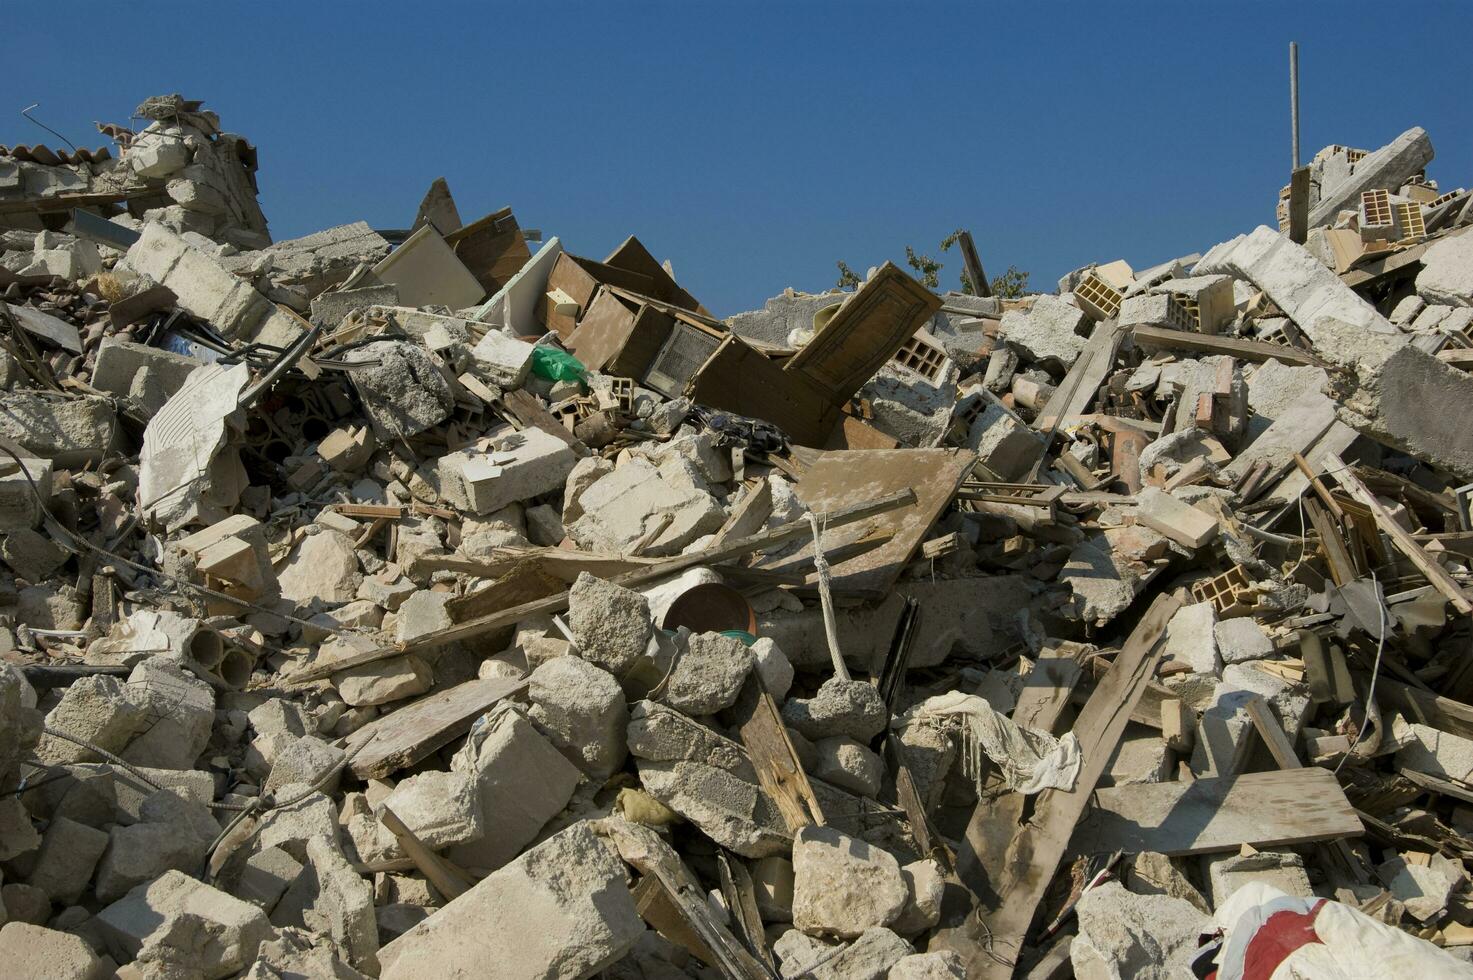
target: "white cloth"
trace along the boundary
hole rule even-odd
[[[999,767],[1010,789],[1025,794],[1033,794],[1049,788],[1068,790],[1073,788],[1083,761],[1076,737],[1071,733],[1059,738],[1043,732],[1023,728],[995,710],[981,697],[954,691],[927,699],[906,713],[907,718],[919,720],[954,718],[962,722],[969,769],[975,778],[979,768],[976,754],[978,749]]]

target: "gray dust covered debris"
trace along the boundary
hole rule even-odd
[[[1381,149],[1324,148],[1280,195],[1276,222],[1145,269],[1118,259],[1084,265],[1046,295],[937,294],[887,262],[841,292],[783,292],[757,311],[716,318],[637,237],[598,258],[521,228],[510,207],[466,222],[445,180],[404,199],[405,232],[357,221],[274,243],[256,193],[257,150],[200,103],[173,94],[139,105],[140,129],[103,126],[107,149],[0,148],[0,974],[100,978],[473,978],[1181,976],[1196,964],[1232,977],[1276,942],[1269,914],[1287,910],[1316,938],[1287,953],[1297,976],[1353,977],[1367,961],[1433,978],[1473,971],[1473,628],[1473,195],[1431,179],[1432,139],[1415,127]]]

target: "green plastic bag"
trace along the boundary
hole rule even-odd
[[[547,345],[540,345],[533,348],[531,372],[539,377],[554,381],[575,381],[582,382],[587,372],[586,367],[569,353]]]

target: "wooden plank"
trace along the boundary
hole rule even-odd
[[[1083,759],[1078,777],[1070,790],[1048,789],[1037,795],[1033,816],[1017,835],[1002,867],[989,870],[997,899],[982,923],[972,919],[959,931],[974,944],[990,936],[990,950],[968,949],[967,976],[1004,980],[1012,975],[1029,928],[1097,784],[1109,764],[1133,710],[1161,660],[1166,625],[1182,604],[1175,596],[1159,595],[1133,630],[1123,648],[1076,720],[1073,730],[1080,743]]]
[[[794,487],[797,497],[813,512],[836,511],[860,501],[879,499],[909,487],[917,497],[913,505],[884,514],[867,528],[857,525],[844,533],[827,526],[822,540],[826,552],[874,532],[893,534],[892,540],[864,555],[831,564],[832,588],[877,591],[889,590],[977,461],[974,452],[954,449],[901,449],[893,450],[856,450],[822,453]],[[792,555],[755,563],[757,567],[786,571],[794,565],[812,561],[813,545],[811,539]],[[809,584],[817,584],[817,572],[809,576]]]
[[[772,952],[765,939],[763,923],[756,902],[755,888],[749,872],[741,860],[722,849],[718,849],[717,860],[721,891],[729,913],[730,920],[735,928],[736,936],[753,956],[762,961],[770,971],[777,972]]]
[[[1289,199],[1289,237],[1292,242],[1302,245],[1306,242],[1308,230],[1309,205],[1311,168],[1306,166],[1292,170]]]
[[[526,689],[526,679],[486,678],[472,680],[432,694],[373,720],[344,739],[344,749],[351,753],[356,746],[368,742],[352,759],[350,766],[360,779],[383,778],[426,757],[469,729],[474,720],[502,699]]]
[[[1116,356],[1127,332],[1112,321],[1106,321],[1096,326],[1081,355],[1070,368],[1063,381],[1050,397],[1030,427],[1038,431],[1051,430],[1057,424],[1061,425],[1086,412],[1089,403],[1114,367]]]
[[[763,478],[754,484],[750,484],[732,509],[731,514],[712,542],[716,546],[757,533],[766,523],[772,513],[772,499],[771,484]]]
[[[1245,843],[1258,848],[1292,845],[1357,836],[1363,832],[1363,826],[1332,773],[1318,766],[1241,775],[1229,778],[1202,778],[1190,784],[1171,782],[1104,789],[1096,794],[1094,809],[1075,833],[1072,851],[1078,854],[1155,851],[1171,855],[1186,855],[1235,850]]]
[[[1338,457],[1334,456],[1329,459],[1334,465],[1334,478],[1361,503],[1369,509],[1377,526],[1391,541],[1394,546],[1417,567],[1434,587],[1445,596],[1457,611],[1465,616],[1473,612],[1473,603],[1448,573],[1415,542],[1409,532],[1402,528],[1365,485]]]
[[[449,901],[458,897],[476,883],[473,879],[429,848],[417,837],[387,805],[382,805],[379,810],[380,823],[394,836],[400,847],[426,879]]]
[[[774,702],[754,671],[747,679],[730,713],[763,789],[776,805],[790,832],[795,834],[804,826],[825,824],[824,815]]]
[[[1320,549],[1324,555],[1333,581],[1338,586],[1344,586],[1358,577],[1357,570],[1337,524],[1316,499],[1307,498],[1302,502],[1305,512],[1319,537]]]
[[[1473,348],[1446,348],[1436,355],[1439,359],[1453,366],[1466,370],[1473,370]]]
[[[1293,744],[1279,722],[1273,715],[1265,699],[1256,694],[1244,705],[1257,730],[1280,769],[1299,769],[1302,765]]]
[[[1183,350],[1211,354],[1224,354],[1255,363],[1262,363],[1272,359],[1288,365],[1330,367],[1325,362],[1306,351],[1284,345],[1242,339],[1219,335],[1209,335],[1151,326],[1136,326],[1132,329],[1136,343],[1147,349]]]
[[[988,297],[992,295],[991,285],[987,278],[971,235],[969,231],[960,231],[958,241],[968,279],[972,282],[972,294],[981,297]]]

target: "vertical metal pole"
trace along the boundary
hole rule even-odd
[[[1296,42],[1291,41],[1289,47],[1292,141],[1292,170],[1298,169],[1300,165],[1299,132],[1298,46]]]

